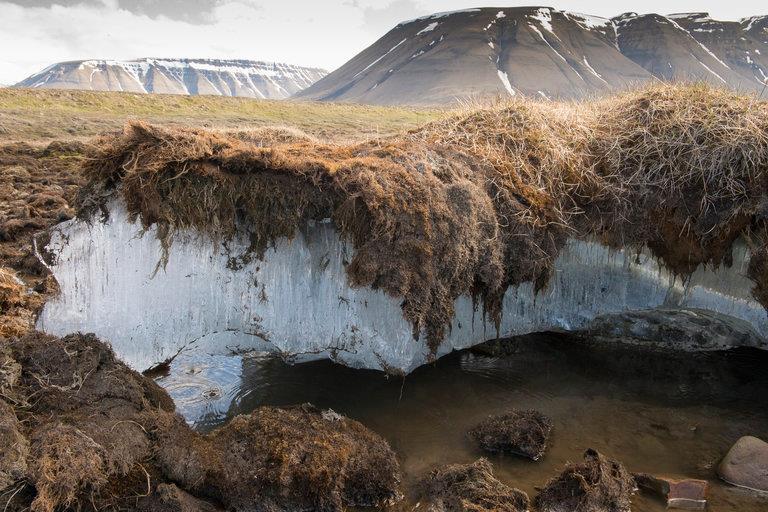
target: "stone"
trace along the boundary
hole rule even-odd
[[[679,350],[691,352],[725,350],[738,346],[761,346],[766,343],[749,322],[739,318],[713,311],[691,308],[658,308],[610,313],[598,316],[585,327],[574,332],[578,336],[605,343],[617,342],[646,347]]]
[[[646,474],[635,474],[635,480],[639,488],[652,493],[665,500],[669,508],[692,510],[704,510],[706,507],[706,495],[708,486],[708,482],[704,480],[692,479],[676,479],[663,476],[657,476]]]
[[[718,468],[718,475],[725,481],[736,486],[758,491],[768,492],[768,443],[755,437],[746,436],[739,439],[733,446],[721,462]]]

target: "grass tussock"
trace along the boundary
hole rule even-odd
[[[245,416],[239,416],[205,436],[195,431],[174,410],[173,399],[151,379],[132,370],[117,359],[111,349],[92,335],[75,334],[60,338],[33,332],[0,343],[0,510],[25,510],[35,512],[52,512],[62,510],[248,510],[269,512],[277,510],[310,510],[339,512],[349,507],[382,505],[399,500],[400,469],[396,457],[386,441],[356,421],[308,405],[282,408],[264,406]]]
[[[501,320],[501,297],[509,286],[532,281],[539,290],[547,283],[555,259],[567,238],[595,238],[615,247],[649,247],[672,271],[685,276],[699,265],[729,263],[732,242],[740,236],[752,241],[755,296],[767,305],[763,282],[767,276],[764,211],[768,160],[768,103],[699,85],[658,86],[584,103],[555,103],[518,99],[491,108],[461,112],[408,133],[347,145],[322,144],[302,136],[252,141],[220,132],[166,129],[140,123],[128,124],[122,134],[101,138],[96,154],[85,167],[88,183],[79,199],[81,214],[93,213],[116,191],[145,226],[158,224],[160,236],[171,244],[174,230],[193,228],[221,241],[244,229],[251,235],[253,253],[259,253],[280,237],[292,237],[309,219],[330,218],[357,250],[347,269],[351,285],[375,287],[401,299],[405,317],[412,323],[415,337],[425,332],[429,346],[437,348],[453,318],[453,301],[462,294],[473,295],[493,321]]]
[[[470,464],[453,464],[434,469],[423,480],[420,485],[422,497],[426,504],[426,512],[523,512],[530,510],[530,500],[524,492],[506,485],[493,476],[493,466],[487,459],[482,458]]]
[[[630,512],[631,496],[635,491],[635,481],[621,463],[607,458],[595,450],[590,449],[585,452],[583,463],[568,464],[559,476],[549,481],[534,499],[534,507],[541,512]]]

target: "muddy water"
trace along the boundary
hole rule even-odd
[[[234,415],[248,412],[261,405],[284,405],[307,402],[345,414],[360,421],[389,440],[401,461],[407,488],[436,464],[472,461],[482,455],[465,435],[466,431],[488,415],[502,413],[511,408],[535,408],[552,417],[555,427],[550,448],[541,461],[532,462],[509,456],[490,456],[499,479],[532,494],[568,461],[578,461],[586,448],[593,447],[623,462],[630,470],[710,480],[709,510],[749,512],[768,511],[768,499],[719,483],[714,471],[718,461],[737,438],[748,434],[768,439],[768,353],[750,350],[703,354],[650,353],[630,348],[588,347],[559,337],[539,335],[507,342],[504,355],[470,352],[454,353],[403,378],[386,378],[379,372],[349,369],[326,361],[289,365],[270,355],[210,358],[191,355],[177,362],[172,374],[158,381],[173,394],[182,412],[201,430],[213,429]],[[665,511],[663,503],[641,495],[633,500],[633,511]]]

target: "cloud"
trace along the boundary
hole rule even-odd
[[[373,42],[378,34],[369,34],[363,27],[363,16],[360,8],[336,5],[331,10],[325,2],[303,2],[301,6],[282,0],[229,0],[217,3],[210,14],[212,22],[200,25],[162,15],[153,17],[147,12],[138,13],[108,5],[104,2],[71,2],[68,6],[46,1],[35,7],[22,7],[17,3],[0,0],[0,48],[16,50],[0,52],[0,83],[13,84],[55,62],[88,59],[127,59],[145,57],[225,58],[275,61],[333,69],[355,55],[362,47]]]
[[[363,14],[364,26],[367,30],[379,35],[382,35],[400,22],[408,20],[429,13],[429,11],[420,6],[418,3],[411,0],[397,0],[382,7],[373,7],[371,6],[363,8]],[[359,6],[358,1],[354,5]]]
[[[213,23],[215,20],[214,15],[215,9],[223,0],[6,0],[7,2],[26,7],[51,8],[55,6],[66,7],[82,6],[103,7],[124,10],[134,14],[144,15],[154,19],[161,17],[193,23]]]

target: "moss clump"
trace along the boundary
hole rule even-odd
[[[426,502],[427,512],[526,512],[529,508],[529,498],[524,492],[507,486],[494,477],[491,463],[482,457],[471,464],[454,464],[433,470],[421,483],[422,498]]]
[[[91,335],[74,334],[61,339],[33,332],[16,339],[0,341],[0,439],[6,441],[0,452],[0,509],[48,512],[65,509],[84,510],[162,510],[194,506],[211,511],[223,504],[227,510],[312,510],[339,511],[348,506],[371,506],[397,500],[400,475],[397,460],[386,442],[359,423],[335,414],[323,413],[310,406],[284,408],[265,407],[239,418],[207,435],[196,434],[174,410],[170,397],[154,383],[116,360],[110,348]]]
[[[541,512],[629,512],[631,497],[635,490],[635,481],[621,463],[606,458],[595,450],[590,449],[584,453],[584,462],[577,464],[569,464],[559,476],[548,482],[534,500],[535,508]]]
[[[513,410],[505,414],[489,417],[471,430],[469,434],[479,445],[484,450],[491,453],[511,453],[537,460],[544,454],[553,425],[551,419],[536,410]]]
[[[248,415],[236,417],[224,427],[206,436],[184,434],[180,436],[177,429],[167,429],[160,436],[168,440],[159,444],[158,458],[164,470],[175,481],[197,493],[213,498],[234,510],[305,510],[338,511],[357,506],[382,506],[397,501],[400,475],[396,458],[386,441],[357,422],[334,413],[322,412],[309,404],[290,408],[261,407]]]

